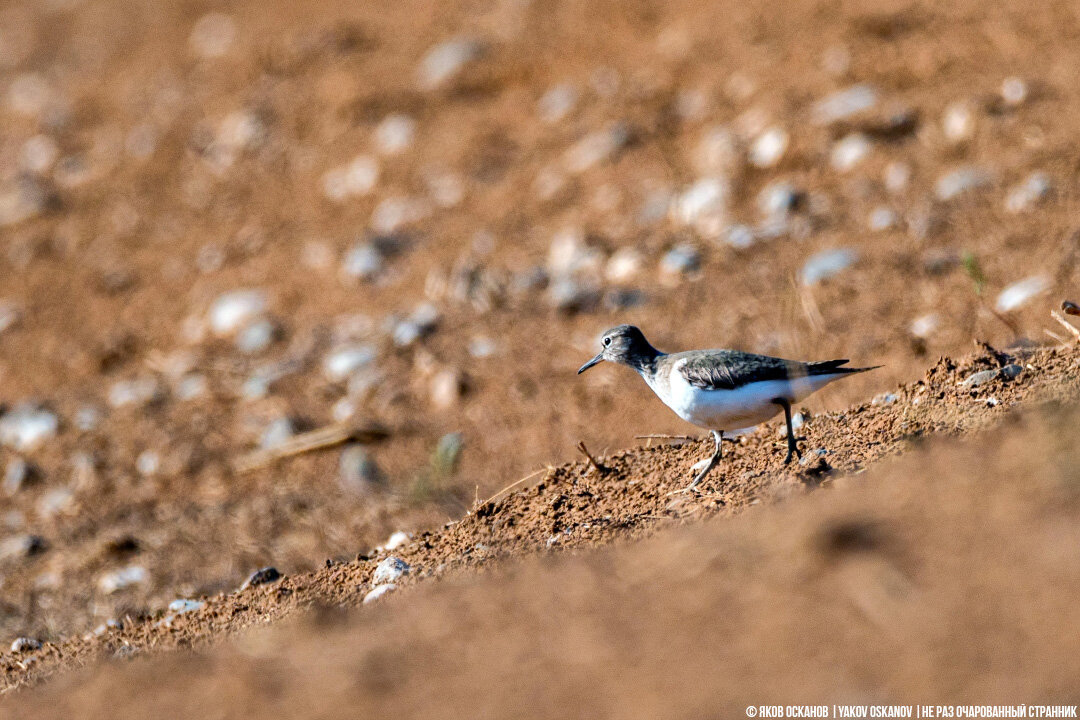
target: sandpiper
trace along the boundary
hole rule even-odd
[[[795,457],[801,457],[792,425],[791,406],[836,379],[881,367],[846,368],[847,359],[816,362],[795,361],[727,349],[695,350],[668,354],[655,349],[636,326],[620,325],[605,332],[601,339],[602,351],[578,369],[578,374],[605,360],[629,366],[641,376],[658,397],[682,419],[711,431],[715,445],[714,453],[686,489],[693,489],[707,476],[720,459],[724,432],[747,429],[763,422],[783,409],[787,430],[787,464]]]

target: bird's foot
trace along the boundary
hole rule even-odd
[[[801,451],[799,450],[797,445],[790,445],[787,453],[784,460],[784,465],[789,465],[794,457],[801,460],[802,456]]]

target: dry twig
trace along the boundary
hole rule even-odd
[[[1051,316],[1060,324],[1078,341],[1080,341],[1080,330],[1070,322],[1061,314],[1055,310],[1051,310]]]
[[[592,455],[588,450],[583,441],[580,441],[577,447],[580,452],[585,456],[592,467],[601,475],[607,472],[607,468],[601,465]]]
[[[339,423],[296,435],[273,447],[254,451],[241,456],[232,462],[232,467],[235,473],[242,473],[268,466],[277,460],[317,450],[336,446],[348,442],[369,443],[384,439],[390,434],[386,429],[376,424],[359,425],[350,423]]]

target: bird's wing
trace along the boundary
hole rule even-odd
[[[689,353],[678,361],[678,370],[690,385],[707,390],[734,389],[753,382],[790,379],[815,374],[815,365],[733,350],[712,350],[701,352]]]

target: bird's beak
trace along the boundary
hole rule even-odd
[[[576,374],[580,374],[591,367],[599,363],[604,360],[602,352],[580,367]]]

